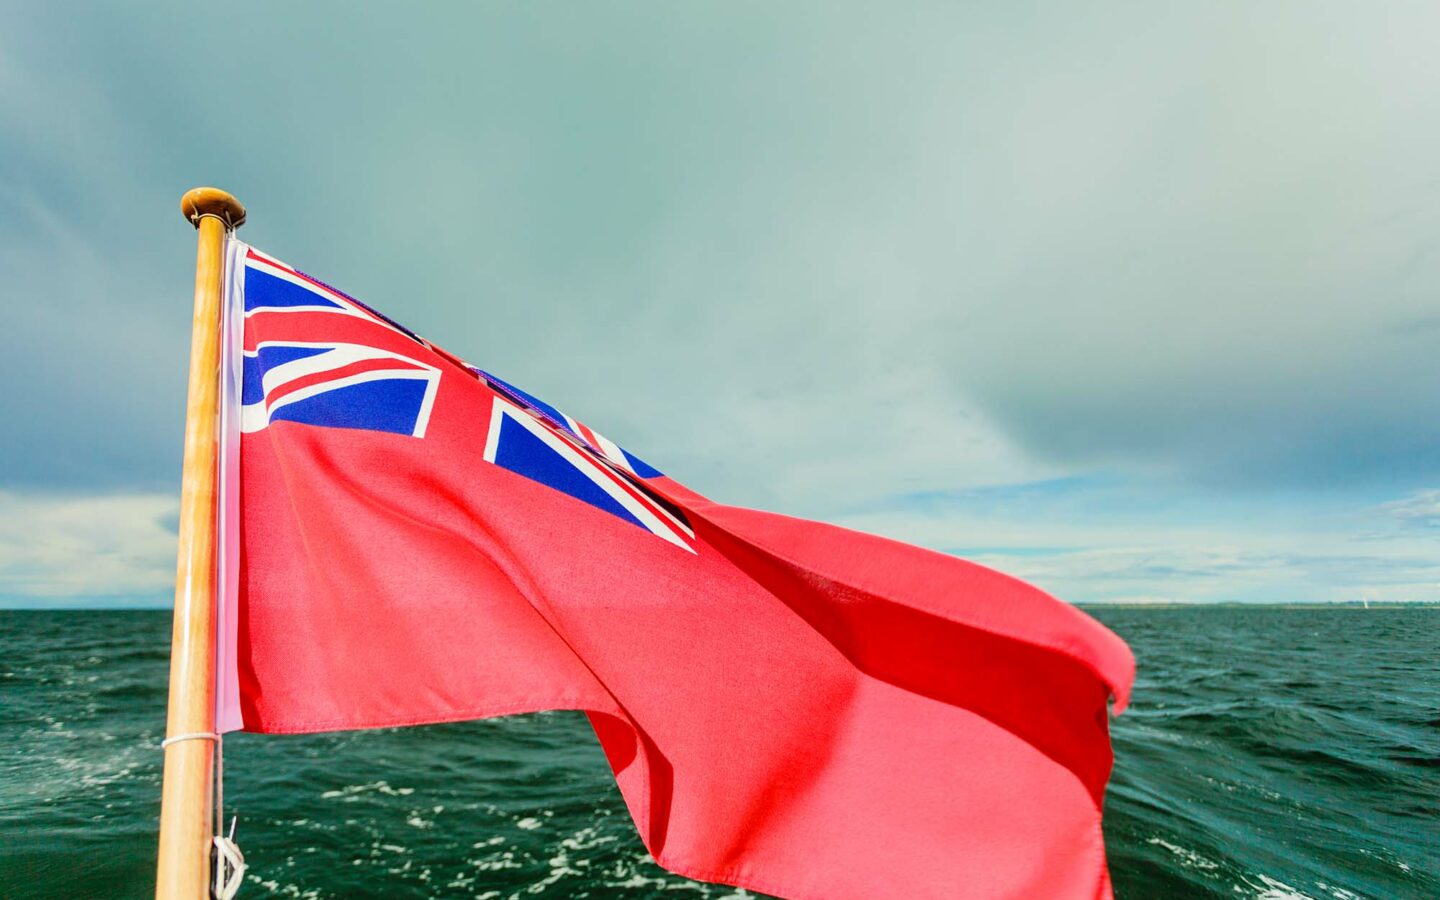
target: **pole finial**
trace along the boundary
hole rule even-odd
[[[200,219],[205,216],[212,215],[224,222],[228,231],[237,228],[245,222],[246,214],[245,208],[234,196],[223,190],[212,187],[197,187],[185,193],[181,200],[181,210],[187,220],[198,226]]]

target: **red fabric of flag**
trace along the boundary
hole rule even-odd
[[[239,422],[239,559],[234,662],[243,728],[264,733],[307,732],[443,722],[549,709],[586,710],[645,845],[660,864],[683,875],[797,898],[1109,896],[1100,813],[1111,762],[1107,707],[1125,703],[1134,667],[1125,643],[1085,614],[1018,580],[956,558],[827,525],[713,503],[652,469],[596,432],[503,381],[475,370],[360,305],[260,253],[238,253],[230,310],[243,337],[233,412]]]

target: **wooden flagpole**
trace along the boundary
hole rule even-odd
[[[221,305],[226,234],[243,223],[246,210],[232,195],[214,188],[202,187],[187,192],[180,203],[183,214],[197,227],[198,241],[179,529],[179,541],[160,828],[156,895],[159,900],[201,900],[208,897],[213,814],[215,587],[216,504]]]

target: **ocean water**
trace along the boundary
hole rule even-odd
[[[1123,898],[1440,898],[1440,611],[1424,609],[1101,609],[1096,614],[1131,643],[1141,667],[1133,707],[1113,725],[1117,760],[1104,827],[1117,895]],[[670,876],[648,861],[583,717],[552,713],[446,726],[311,736],[233,736],[226,740],[226,810],[240,814],[238,838],[252,867],[242,897],[731,897],[756,895]],[[152,893],[170,617],[151,612],[0,612],[0,898],[147,897]]]

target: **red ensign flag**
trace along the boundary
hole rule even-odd
[[[1106,704],[1124,705],[1134,671],[1127,645],[1087,615],[1020,581],[956,558],[827,525],[714,503],[676,483],[585,425],[500,379],[469,366],[359,303],[233,240],[227,281],[226,396],[222,420],[220,727],[272,733],[341,730],[451,721],[550,709],[586,710],[645,845],[662,866],[684,875],[796,898],[1100,897],[1110,894],[1100,819],[1111,763]]]

